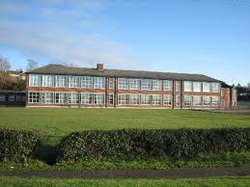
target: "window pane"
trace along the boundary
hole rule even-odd
[[[118,88],[121,89],[128,89],[128,79],[124,78],[119,78],[118,81]]]
[[[105,86],[105,81],[104,77],[95,77],[95,88],[103,89]]]
[[[201,82],[193,82],[193,92],[201,92]]]
[[[161,105],[161,95],[152,95],[152,105]]]
[[[141,89],[144,90],[151,90],[151,80],[149,79],[142,79],[141,82]]]
[[[130,86],[129,84],[130,89],[135,90],[139,90],[140,88],[140,80],[138,79],[129,79]]]
[[[172,104],[172,96],[170,95],[164,95],[163,98],[163,105],[171,106]]]
[[[127,105],[128,103],[128,95],[124,94],[119,94],[118,97],[118,104],[121,105]]]
[[[43,75],[42,78],[43,79],[42,82],[42,86],[45,87],[54,87],[54,76],[50,75]]]
[[[211,83],[211,91],[215,93],[218,93],[219,91],[219,83]]]
[[[184,96],[184,105],[187,106],[191,106],[192,104],[192,96]]]
[[[59,87],[66,87],[67,85],[67,77],[65,76],[56,76],[56,86]]]
[[[134,95],[129,95],[129,104],[134,105],[139,105],[140,101],[140,95],[136,95],[132,94]]]
[[[81,87],[84,88],[93,88],[93,77],[81,77]]]
[[[207,106],[211,105],[210,104],[210,97],[208,96],[203,96],[202,105]]]
[[[184,91],[187,92],[191,92],[192,90],[192,82],[190,81],[184,81]]]
[[[5,95],[0,95],[0,101],[5,101]]]
[[[76,88],[80,87],[80,77],[76,76],[71,76],[69,80],[70,82],[70,87],[72,88]]]
[[[151,96],[149,95],[141,95],[141,105],[150,105],[151,103]]]
[[[109,95],[109,104],[112,105],[114,104],[114,94],[112,93],[107,94]]]
[[[41,75],[32,75],[31,73],[29,83],[31,87],[40,87],[41,85]]]
[[[196,106],[200,106],[201,104],[201,96],[193,96],[193,105]]]
[[[211,105],[216,106],[220,105],[219,104],[219,98],[217,97],[213,97],[215,96],[211,97]]]
[[[180,81],[176,81],[175,84],[176,88],[175,86],[176,92],[180,92],[180,88],[181,86]]]
[[[69,102],[71,104],[78,104],[79,102],[79,93],[70,93]]]
[[[109,89],[114,89],[114,78],[109,78]]]
[[[206,82],[203,82],[203,92],[210,92],[210,83]]]
[[[172,81],[168,80],[164,80],[163,83],[163,90],[166,91],[172,91]]]
[[[175,105],[178,106],[180,106],[180,95],[176,95]]]
[[[152,85],[153,89],[154,90],[161,90],[162,88],[162,81],[160,80],[154,80],[152,81],[153,87]]]

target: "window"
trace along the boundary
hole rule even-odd
[[[168,80],[164,80],[163,83],[163,90],[166,91],[172,91],[172,81]]]
[[[153,87],[152,85],[153,89],[154,90],[161,90],[162,88],[162,81],[160,80],[153,80],[152,83]]]
[[[119,94],[118,97],[118,104],[120,105],[124,105],[128,104],[128,95],[124,94]]]
[[[140,90],[140,80],[138,79],[129,79],[129,84],[130,82],[129,86],[131,90]]]
[[[210,104],[210,97],[208,96],[203,96],[202,103],[203,106],[209,106]]]
[[[94,104],[96,104],[100,105],[104,104],[104,93],[98,93],[94,94],[94,96],[95,100],[94,98]]]
[[[66,93],[55,93],[55,103],[58,103],[62,104],[66,103]]]
[[[81,96],[81,103],[84,104],[92,104],[94,99],[93,96],[93,94],[89,93],[82,93]]]
[[[108,94],[109,98],[109,104],[112,105],[114,104],[114,94],[112,93],[110,93]]]
[[[213,97],[215,96],[211,97],[211,105],[216,106],[220,105],[219,104],[219,98],[217,97]]]
[[[193,82],[193,92],[201,92],[201,82]]]
[[[29,103],[39,103],[40,101],[40,93],[38,92],[29,92],[29,101],[28,99]]]
[[[53,103],[53,93],[51,92],[47,92],[43,93],[44,95],[44,103],[50,104]]]
[[[150,105],[151,103],[151,96],[149,95],[141,95],[141,105]]]
[[[191,92],[192,90],[192,82],[190,81],[184,81],[184,91],[187,92]]]
[[[193,106],[200,106],[201,104],[201,96],[193,96]]]
[[[184,105],[187,106],[191,106],[192,104],[192,96],[184,96]]]
[[[104,77],[96,77],[94,78],[95,80],[95,86],[93,87],[97,88],[102,89],[105,87],[105,81]]]
[[[70,93],[69,102],[69,103],[74,104],[78,104],[80,99],[79,98],[79,93]]]
[[[139,105],[140,103],[140,95],[135,95],[133,94],[129,96],[129,104],[134,105]]]
[[[119,78],[118,81],[118,88],[121,89],[128,89],[128,79],[124,78]]]
[[[69,84],[71,88],[76,88],[80,87],[80,77],[76,76],[71,76],[69,79]]]
[[[0,101],[5,101],[5,95],[0,95]]]
[[[149,79],[142,79],[141,82],[141,89],[144,90],[151,90],[151,80]]]
[[[31,73],[30,78],[30,79],[29,83],[31,87],[40,87],[41,85],[41,75],[32,75]]]
[[[114,89],[114,78],[109,78],[109,89]]]
[[[93,88],[93,77],[81,77],[81,87],[84,88]]]
[[[175,105],[178,106],[180,106],[180,95],[176,95]]]
[[[211,91],[215,93],[218,93],[219,91],[219,83],[211,83]]]
[[[203,82],[203,92],[210,92],[210,83],[206,82]]]
[[[172,104],[172,96],[170,95],[164,95],[163,98],[163,105],[171,106]]]
[[[180,92],[181,87],[180,89],[181,86],[180,81],[176,81],[175,84],[176,87],[175,88],[176,92]]]
[[[54,87],[54,76],[48,75],[43,75],[42,78],[42,86],[45,87]]]
[[[14,95],[10,95],[9,97],[9,101],[12,101],[10,102],[15,101],[15,96]]]
[[[56,76],[56,87],[66,87],[67,85],[67,77],[65,76]]]
[[[161,105],[161,95],[152,95],[152,105]]]

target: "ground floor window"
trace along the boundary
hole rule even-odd
[[[172,104],[172,96],[170,95],[164,95],[163,98],[163,105],[171,106]]]
[[[201,104],[201,96],[193,96],[193,106],[200,106]]]
[[[128,95],[126,94],[119,94],[118,97],[118,104],[121,105],[127,105],[128,103]]]
[[[40,92],[29,92],[29,101],[28,99],[29,103],[40,103]]]
[[[161,95],[152,95],[152,105],[161,105]]]
[[[114,94],[113,93],[109,93],[108,96],[108,101],[110,105],[113,105],[114,103]]]
[[[5,101],[5,95],[0,95],[0,101]]]
[[[141,95],[141,105],[150,105],[151,103],[151,96],[149,95]]]
[[[134,105],[139,105],[140,103],[140,95],[138,95],[132,94],[134,95],[129,95],[129,104]]]
[[[219,104],[219,98],[217,97],[213,97],[215,96],[211,97],[211,105],[216,106],[220,105]]]
[[[175,105],[178,106],[180,106],[180,95],[176,95]]]
[[[202,105],[205,106],[209,106],[210,104],[210,97],[208,96],[203,96],[202,101]]]
[[[184,106],[192,106],[192,96],[184,96]]]

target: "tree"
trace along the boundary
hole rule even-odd
[[[8,59],[9,58],[5,58],[1,56],[0,57],[0,71],[6,71],[10,69],[11,67],[11,65]]]
[[[32,71],[37,68],[38,68],[38,64],[35,60],[31,59],[27,59],[27,66],[26,71],[29,71],[27,72]]]

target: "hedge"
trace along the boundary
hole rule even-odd
[[[193,157],[199,155],[211,153],[240,152],[250,150],[250,128],[232,128],[228,129],[197,129],[159,130],[151,130],[129,129],[105,131],[93,131],[75,132],[62,139],[61,143],[59,144],[57,162],[73,162],[82,159],[96,159],[109,158],[128,159],[159,158],[168,156],[189,157]]]
[[[0,132],[0,161],[8,161],[19,162],[23,162],[27,161],[28,158],[30,158],[35,155],[39,144],[39,135],[35,133],[30,131],[26,131],[8,130],[1,129]]]

